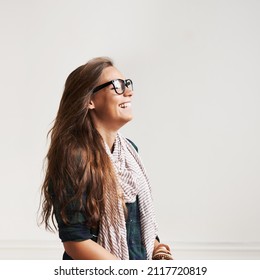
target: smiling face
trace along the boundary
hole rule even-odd
[[[126,87],[124,94],[118,95],[115,91],[112,84],[110,85],[100,90],[93,95],[89,104],[90,113],[96,128],[101,129],[116,131],[122,127],[125,124],[132,119],[132,113],[131,102],[133,93],[130,89]],[[124,76],[114,67],[111,66],[104,69],[101,75],[98,86],[115,79],[121,79],[125,80]]]

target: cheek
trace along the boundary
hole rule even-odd
[[[121,113],[120,110],[118,96],[108,96],[111,95],[111,92],[104,92],[105,95],[101,96],[99,96],[99,98],[94,101],[96,101],[95,104],[96,111],[100,116],[111,115],[109,116],[115,115],[115,116]]]
[[[99,111],[98,109],[100,115],[104,116],[103,117],[111,118],[118,116],[120,113],[120,108],[119,108],[117,103],[113,102],[114,103],[107,101],[107,103],[105,102],[102,104],[100,104]]]

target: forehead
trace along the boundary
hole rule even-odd
[[[110,66],[106,68],[102,71],[102,73],[100,79],[101,82],[106,82],[116,79],[125,79],[121,72],[116,68],[114,66]]]

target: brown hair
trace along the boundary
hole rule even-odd
[[[104,147],[103,139],[94,126],[93,122],[88,111],[88,105],[92,96],[94,87],[98,84],[102,72],[106,67],[113,66],[113,62],[109,58],[101,57],[93,59],[76,69],[68,76],[56,118],[53,126],[47,135],[51,134],[51,140],[49,150],[46,157],[47,163],[46,175],[42,187],[42,221],[47,229],[52,229],[52,225],[56,228],[54,220],[54,212],[56,205],[60,212],[55,214],[59,215],[65,224],[69,222],[67,207],[72,203],[77,206],[80,211],[84,211],[88,217],[87,222],[90,227],[97,227],[105,207],[105,203],[109,203],[109,206],[117,205],[117,182],[113,167]],[[104,199],[107,197],[111,199]]]

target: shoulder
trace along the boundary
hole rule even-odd
[[[135,143],[131,140],[127,138],[126,138],[128,142],[130,142],[137,152],[138,152],[138,148]]]

